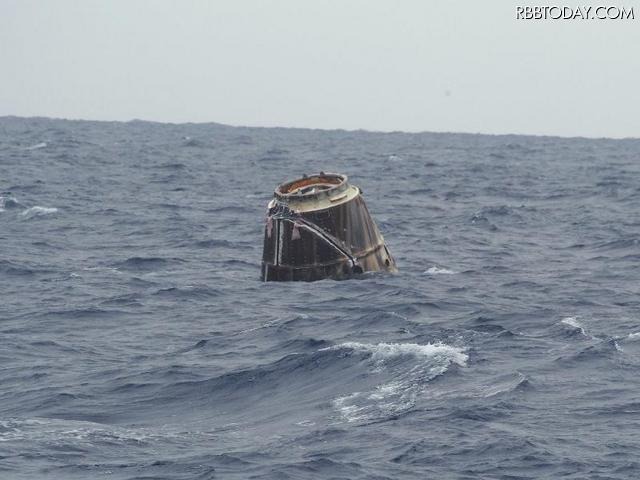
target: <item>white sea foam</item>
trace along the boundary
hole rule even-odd
[[[16,207],[20,206],[20,204],[16,198],[12,197],[8,197],[0,196],[0,212],[2,212],[9,208],[16,208]]]
[[[211,440],[214,433],[197,431],[186,431],[178,430],[165,426],[158,428],[128,428],[112,425],[99,424],[94,422],[75,420],[62,420],[41,418],[21,419],[10,419],[0,420],[0,442],[24,441],[34,443],[42,442],[46,444],[59,443],[69,443],[79,446],[86,444],[94,445],[104,442],[113,442],[124,443],[152,441],[158,439],[163,440],[169,438],[192,438],[196,436],[202,436],[203,441]]]
[[[410,343],[406,344],[390,343],[367,344],[356,342],[347,342],[321,350],[348,350],[367,355],[363,361],[369,362],[370,374],[381,376],[381,382],[372,390],[354,392],[334,398],[333,405],[342,419],[350,423],[384,418],[410,410],[415,404],[418,398],[427,388],[429,381],[446,372],[451,364],[466,366],[468,356],[463,349],[439,343],[421,345]]]
[[[332,350],[349,349],[362,352],[371,353],[371,359],[377,364],[391,358],[399,356],[408,355],[417,357],[432,358],[441,357],[465,367],[468,356],[463,349],[447,345],[439,342],[434,344],[428,343],[424,345],[409,343],[388,343],[368,344],[356,342],[346,342],[341,344],[325,348],[320,350]]]
[[[91,267],[87,267],[83,268],[83,270],[88,271],[103,271],[118,274],[124,273],[117,268],[113,267],[93,266]]]
[[[43,216],[51,214],[58,212],[58,209],[54,207],[33,206],[23,211],[20,215],[26,218],[31,218],[39,216]]]
[[[632,341],[640,341],[640,332],[633,332],[635,333],[631,333],[627,336],[627,340]]]
[[[258,326],[242,330],[237,333],[242,334],[243,334],[274,326],[278,325],[281,321],[281,319],[276,319],[269,321],[262,324]]]
[[[447,274],[454,274],[457,273],[453,271],[445,268],[441,268],[436,266],[432,266],[423,273],[430,275]]]
[[[316,423],[310,420],[303,420],[295,423],[297,424],[295,425],[306,427],[308,427],[316,425]]]
[[[42,142],[28,147],[25,147],[24,150],[29,150],[27,151],[35,150],[47,147],[47,143],[46,142]]]
[[[577,319],[578,318],[572,317],[567,317],[563,319],[562,318],[561,323],[562,323],[580,331],[581,335],[588,336],[584,328]]]

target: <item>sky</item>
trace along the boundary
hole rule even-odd
[[[455,132],[602,137],[640,137],[640,3],[607,4],[634,8],[635,20],[516,20],[517,1],[397,0],[98,0],[0,0],[0,115],[39,116],[100,120],[142,119],[164,122],[215,122],[236,125],[299,127],[354,130]]]

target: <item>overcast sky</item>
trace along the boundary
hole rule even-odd
[[[150,0],[58,0],[52,1],[0,0],[0,115],[39,116],[91,119],[126,120],[135,118],[168,122],[215,122],[240,125],[386,130],[545,134],[568,136],[640,137],[640,3],[627,2],[613,5],[634,7],[636,20],[579,21],[516,21],[516,3],[512,1],[344,0],[200,0]]]

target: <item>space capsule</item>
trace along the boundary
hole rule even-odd
[[[261,273],[263,281],[313,281],[327,278],[341,279],[365,272],[382,271],[397,272],[395,261],[367,208],[361,190],[356,186],[350,185],[346,175],[322,172],[281,184],[275,190],[274,197],[268,205],[264,236],[264,243]]]

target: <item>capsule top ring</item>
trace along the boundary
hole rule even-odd
[[[300,200],[308,200],[328,198],[345,191],[349,188],[347,176],[340,174],[319,172],[321,173],[308,176],[304,176],[295,180],[281,184],[275,189],[275,197],[279,200],[284,202]]]

